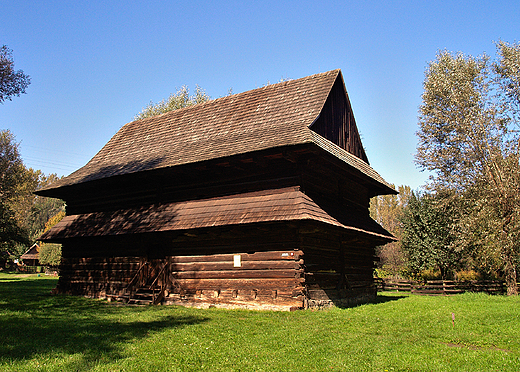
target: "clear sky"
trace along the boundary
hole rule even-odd
[[[151,101],[158,102],[186,84],[193,92],[198,84],[214,99],[228,94],[230,89],[237,93],[289,78],[294,79],[338,68],[342,70],[358,127],[372,167],[391,183],[419,188],[429,178],[414,165],[418,108],[421,103],[422,85],[428,61],[434,60],[437,50],[459,51],[473,55],[495,55],[495,41],[520,41],[520,1],[282,1],[84,1],[47,1],[1,0],[0,5],[0,44],[12,48],[16,69],[21,69],[32,78],[26,94],[0,105],[0,129],[10,129],[16,137],[26,166],[65,176],[87,163],[118,130]]]

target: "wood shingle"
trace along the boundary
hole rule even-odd
[[[298,187],[240,194],[231,196],[179,202],[106,212],[100,212],[78,215],[67,216],[52,229],[41,236],[42,240],[59,242],[66,239],[90,236],[101,236],[158,232],[195,229],[220,226],[247,224],[279,221],[312,220],[374,236],[378,236],[384,239],[392,239],[391,235],[369,218],[340,222],[317,205],[311,198],[300,191]]]

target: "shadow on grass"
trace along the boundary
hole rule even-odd
[[[123,347],[125,343],[164,329],[185,327],[207,321],[205,317],[190,315],[172,309],[165,311],[157,307],[124,307],[99,301],[72,296],[50,296],[50,290],[56,285],[56,279],[40,279],[36,280],[25,280],[0,284],[0,327],[2,335],[0,339],[0,364],[6,364],[27,359],[49,356],[60,356],[71,358],[72,365],[67,365],[67,369],[82,370],[91,368],[95,364],[105,361],[110,362],[128,356],[123,354]]]
[[[384,293],[378,292],[375,298],[371,300],[367,297],[359,297],[359,293],[338,290],[336,289],[324,289],[323,291],[332,301],[335,307],[345,309],[357,307],[361,305],[368,304],[380,304],[388,302],[395,301],[408,297],[408,296],[401,293],[400,294],[390,293]]]
[[[404,298],[406,298],[409,296],[401,295],[382,295],[378,293],[378,294],[375,300],[371,301],[370,303],[374,304],[378,304],[385,303],[393,301],[397,301]]]

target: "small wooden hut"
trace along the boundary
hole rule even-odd
[[[197,306],[240,306],[259,309],[288,309],[353,304],[375,298],[376,290],[372,279],[376,246],[393,240],[392,236],[368,216],[369,201],[372,196],[396,193],[370,165],[361,142],[340,69],[303,78],[271,85],[126,124],[114,136],[85,166],[49,187],[38,191],[39,195],[65,199],[68,216],[42,236],[42,240],[62,244],[62,261],[57,292],[100,297],[118,297],[136,303],[148,296],[149,301]]]
[[[35,243],[22,255],[20,257],[22,260],[24,265],[29,266],[38,266],[39,264],[39,248],[38,244]]]

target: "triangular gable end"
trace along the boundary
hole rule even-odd
[[[369,164],[356,124],[351,106],[341,72],[339,72],[321,112],[317,119],[311,124],[309,128],[318,134]]]
[[[37,243],[35,243],[20,257],[22,260],[27,259],[39,259],[39,247]]]

